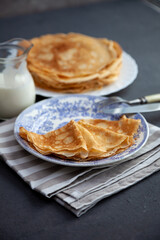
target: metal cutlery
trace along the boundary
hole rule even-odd
[[[99,110],[105,113],[112,114],[134,113],[139,112],[148,112],[159,111],[160,109],[160,94],[152,94],[154,95],[150,95],[138,98],[130,101],[124,100],[118,97],[111,97],[102,101],[98,102],[99,106]],[[122,106],[122,103],[126,103],[127,104],[123,104]],[[120,103],[121,105],[119,105]]]

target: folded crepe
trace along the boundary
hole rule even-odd
[[[19,131],[19,135],[24,139],[29,142],[32,147],[39,152],[44,155],[53,154],[61,158],[74,160],[79,161],[84,161],[101,159],[107,157],[112,156],[125,150],[135,143],[134,136],[138,129],[140,124],[140,120],[127,118],[124,116],[119,120],[115,121],[111,121],[98,119],[83,119],[76,122],[72,120],[64,126],[56,130],[54,130],[42,135],[32,132],[28,131],[24,128],[20,127]]]

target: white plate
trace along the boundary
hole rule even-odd
[[[99,111],[98,102],[104,99],[103,97],[99,97],[82,95],[72,96],[63,96],[56,98],[51,98],[37,103],[28,108],[21,113],[16,120],[15,124],[14,133],[17,140],[22,147],[29,152],[34,155],[40,158],[50,162],[67,166],[86,167],[91,167],[110,166],[117,163],[125,161],[125,159],[141,149],[141,148],[146,142],[149,134],[148,127],[147,123],[144,118],[141,114],[136,114],[132,116],[132,118],[141,119],[141,124],[138,131],[137,135],[135,137],[135,144],[133,145],[125,151],[114,156],[99,160],[94,161],[78,162],[71,160],[64,160],[59,158],[52,155],[45,156],[32,149],[26,141],[19,136],[19,127],[22,126],[28,130],[36,133],[43,134],[50,131],[61,127],[67,123],[72,119],[78,121],[79,119],[94,118],[113,120],[119,119],[120,115],[114,115],[103,113]]]
[[[82,94],[85,95],[90,95],[97,96],[110,95],[108,94],[114,93],[123,89],[132,84],[135,79],[136,79],[138,72],[138,67],[135,60],[128,54],[125,52],[123,52],[122,57],[123,65],[122,63],[122,68],[120,74],[120,75],[117,80],[113,83],[99,90],[92,91],[85,93]],[[70,94],[59,93],[52,91],[46,90],[36,87],[36,94],[47,97],[54,97],[62,95],[72,95]],[[76,93],[75,95],[77,95]],[[79,95],[81,95],[80,93]]]

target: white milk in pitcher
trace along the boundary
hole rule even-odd
[[[24,68],[23,67],[23,71],[16,71],[12,69],[7,69],[0,73],[0,118],[9,118],[17,116],[19,113],[27,107],[31,105],[35,102],[35,88],[33,80],[31,75],[28,70],[24,70]]]

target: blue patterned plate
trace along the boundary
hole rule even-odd
[[[19,136],[19,127],[22,126],[28,130],[40,134],[44,134],[50,131],[61,127],[67,123],[72,119],[76,121],[81,119],[92,118],[112,120],[118,120],[121,115],[114,115],[103,113],[100,108],[98,102],[107,98],[101,97],[82,95],[70,95],[68,96],[61,96],[44,100],[35,104],[28,108],[23,111],[17,118],[15,124],[14,133],[17,140],[20,145],[26,150],[32,154],[40,158],[53,163],[69,166],[88,167],[110,166],[126,160],[130,156],[138,151],[146,143],[149,133],[148,126],[146,121],[142,115],[138,113],[130,116],[135,119],[141,119],[141,124],[138,131],[137,135],[135,137],[136,140],[134,145],[129,148],[125,151],[114,156],[99,160],[82,162],[78,162],[71,160],[64,160],[56,157],[52,155],[45,156],[39,153],[30,147],[28,143]],[[109,108],[113,107],[109,104]]]

